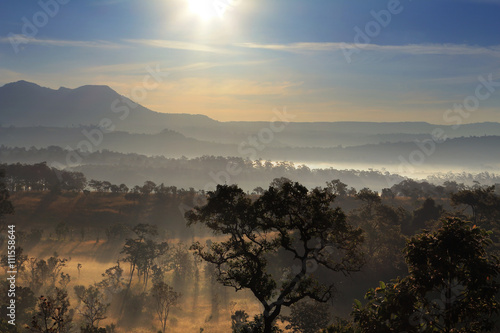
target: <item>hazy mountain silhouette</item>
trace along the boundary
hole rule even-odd
[[[246,122],[242,121],[220,122],[203,115],[197,115],[173,113],[159,113],[146,108],[119,94],[107,86],[83,86],[75,89],[61,88],[57,90],[42,87],[36,84],[24,81],[20,81],[0,86],[0,112],[2,116],[0,122],[4,126],[26,127],[30,126],[63,127],[83,125],[98,125],[101,120],[106,118],[111,120],[117,131],[136,133],[156,134],[166,129],[178,132],[186,137],[218,143],[237,144],[246,140],[251,135],[255,135],[264,128],[269,128],[269,122]],[[463,125],[456,129],[451,126],[434,125],[424,122],[375,123],[371,122],[294,122],[288,124],[285,130],[275,135],[275,139],[266,146],[273,147],[324,147],[350,146],[388,142],[411,142],[417,139],[422,140],[428,138],[434,129],[440,128],[451,138],[466,136],[499,135],[500,123],[482,123]],[[293,109],[289,109],[288,113],[293,115]]]
[[[57,90],[42,87],[36,84],[24,81],[19,81],[0,86],[0,108],[2,115],[1,123],[5,125],[24,126],[63,126],[86,125],[98,125],[102,119],[108,118],[116,125],[117,129],[140,133],[150,133],[162,131],[169,123],[173,122],[178,126],[193,124],[201,126],[214,121],[205,116],[199,115],[165,114],[155,112],[135,103],[106,86],[87,85],[75,89],[61,88]],[[125,109],[129,111],[125,118],[125,113]]]

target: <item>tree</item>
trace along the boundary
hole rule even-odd
[[[151,290],[151,295],[154,299],[155,309],[159,320],[162,326],[162,332],[165,333],[166,325],[171,308],[176,305],[181,295],[173,290],[173,288],[162,281],[154,284]]]
[[[64,221],[62,221],[56,225],[55,230],[57,237],[58,240],[64,240],[66,236],[69,232],[69,228],[66,222]]]
[[[370,209],[373,205],[380,203],[381,202],[381,198],[380,197],[376,191],[373,191],[367,188],[363,188],[355,195],[356,199],[358,199],[366,203]]]
[[[174,246],[171,249],[168,260],[168,269],[173,271],[173,286],[182,290],[193,277],[195,272],[194,262],[192,253],[190,253],[187,246],[186,247],[183,243],[179,243]]]
[[[374,272],[380,272],[389,269],[397,268],[403,261],[403,257],[401,251],[405,244],[404,236],[401,233],[401,225],[405,222],[406,215],[403,208],[396,209],[390,206],[380,203],[380,199],[376,193],[363,190],[359,191],[363,198],[370,198],[362,201],[366,203],[358,209],[351,211],[348,217],[348,221],[352,224],[358,226],[363,229],[365,237],[362,247],[365,253],[367,260],[366,268]]]
[[[15,254],[16,258],[15,263],[15,268],[14,270],[19,273],[24,272],[25,270],[25,264],[28,259],[28,256],[24,254],[24,250],[22,247],[18,246],[16,247],[15,248]],[[9,271],[13,271],[10,267],[9,258],[7,254],[3,255],[0,260],[0,263],[4,268],[6,272]]]
[[[443,212],[443,207],[440,205],[436,205],[434,200],[431,198],[427,198],[424,202],[421,207],[415,210],[413,214],[414,215],[412,223],[413,231],[417,231],[425,228],[427,222],[431,221],[438,220]]]
[[[57,288],[56,287],[54,296],[50,296],[47,298],[43,296],[39,297],[38,311],[33,318],[31,325],[29,328],[31,332],[48,333],[66,333],[70,332],[72,319],[74,310],[70,309],[70,304],[67,291]]]
[[[122,251],[127,256],[122,260],[130,263],[130,278],[128,288],[129,289],[131,285],[134,272],[137,269],[140,278],[141,274],[146,288],[149,277],[149,273],[153,264],[155,259],[164,254],[168,248],[168,243],[166,242],[157,243],[151,238],[158,235],[158,230],[157,226],[146,224],[139,224],[132,228],[137,237],[135,238],[126,239],[126,241]]]
[[[491,243],[488,232],[460,219],[450,218],[443,222],[443,227],[433,233],[427,231],[410,239],[405,248],[405,255],[409,270],[409,277],[393,280],[391,284],[380,283],[380,287],[369,291],[364,297],[369,301],[363,308],[358,300],[353,313],[355,321],[362,332],[478,332],[491,331],[494,327],[493,315],[498,314],[499,306],[495,297],[500,289],[498,278],[500,274],[500,263],[498,258],[489,256],[486,250]]]
[[[492,222],[500,217],[500,197],[495,194],[495,186],[483,187],[477,186],[473,188],[464,189],[451,195],[451,203],[456,206],[461,205],[465,205],[471,208],[472,212],[472,220],[476,223]],[[491,228],[491,225],[487,226]]]
[[[395,195],[393,191],[389,188],[383,188],[382,191],[381,198],[384,199],[391,199],[391,200],[395,198]]]
[[[311,272],[318,270],[347,273],[359,270],[363,262],[358,244],[362,241],[361,230],[347,225],[344,213],[338,208],[330,208],[335,196],[326,188],[309,191],[304,186],[282,178],[274,181],[267,190],[254,202],[237,185],[218,185],[216,192],[209,192],[206,205],[196,208],[186,214],[189,224],[203,223],[216,234],[227,235],[226,241],[213,242],[208,250],[198,242],[192,245],[192,249],[206,261],[216,265],[218,281],[224,285],[232,287],[236,290],[249,289],[263,306],[264,310],[262,317],[265,333],[271,332],[273,325],[283,306],[288,307],[306,297],[325,303],[332,297],[333,283],[321,283]],[[286,264],[285,268],[269,267],[269,260],[279,254]]]
[[[54,171],[60,174],[59,180],[61,189],[71,191],[76,191],[78,192],[83,190],[87,186],[87,181],[83,173],[79,172],[58,171]],[[51,169],[54,170],[56,169]]]
[[[327,184],[327,188],[335,195],[341,197],[345,197],[347,194],[347,188],[348,190],[347,184],[344,183],[339,180],[340,179],[336,179],[325,183]]]
[[[316,333],[327,327],[332,317],[331,313],[332,311],[330,307],[327,303],[321,303],[311,300],[303,300],[296,303],[291,306],[291,312],[289,316],[282,317],[282,320],[286,320],[289,324],[286,328],[291,330],[294,333]]]
[[[101,181],[95,180],[93,179],[89,181],[88,186],[93,189],[97,192],[102,192],[104,188],[103,186],[103,182]]]
[[[141,189],[141,193],[147,196],[148,195],[154,191],[155,191],[156,187],[156,185],[154,182],[150,181],[146,181],[142,187]]]
[[[12,204],[9,199],[10,195],[5,183],[5,170],[1,169],[0,170],[0,222],[2,222],[2,219],[4,215],[9,214],[13,214],[14,212],[14,208]]]
[[[30,322],[37,302],[37,299],[31,289],[29,288],[18,285],[15,291],[15,308],[16,306],[15,321],[17,327],[23,327]],[[9,295],[10,283],[7,279],[0,283],[0,318],[6,319],[6,322],[11,319],[8,315],[11,311],[8,307],[10,304],[10,299]],[[0,326],[0,332],[7,332],[7,330],[2,330],[1,325]]]
[[[232,331],[234,333],[240,332],[243,328],[248,322],[248,314],[243,310],[238,310],[233,314],[231,315]]]
[[[98,328],[99,321],[107,318],[105,315],[108,308],[110,304],[105,302],[103,294],[97,285],[87,287],[82,290],[77,295],[81,304],[81,309],[78,311],[83,318],[87,328],[92,330]]]

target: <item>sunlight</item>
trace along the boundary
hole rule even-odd
[[[190,10],[197,15],[203,20],[208,20],[212,19],[217,16],[217,14],[212,0],[188,0],[189,4]]]

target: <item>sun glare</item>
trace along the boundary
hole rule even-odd
[[[217,14],[213,5],[213,1],[211,0],[188,0],[189,4],[190,10],[204,20],[209,20],[215,17]]]

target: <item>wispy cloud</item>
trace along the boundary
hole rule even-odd
[[[110,49],[115,48],[120,48],[124,46],[122,45],[111,42],[99,40],[93,41],[62,40],[50,39],[42,39],[27,37],[24,35],[20,34],[7,37],[0,37],[0,43],[11,43],[13,42],[19,44],[30,44],[43,45],[65,47],[71,47],[94,48],[106,48]]]
[[[81,68],[83,73],[117,73],[121,75],[125,73],[128,75],[144,75],[147,66],[154,67],[159,64],[164,72],[185,72],[205,70],[219,67],[242,66],[248,66],[261,65],[270,62],[267,60],[260,61],[250,61],[228,62],[199,62],[170,67],[165,66],[164,64],[142,62],[144,63],[131,63],[97,66]]]
[[[195,97],[200,96],[253,96],[276,95],[288,95],[292,93],[291,90],[296,89],[303,85],[303,82],[279,81],[258,81],[242,79],[231,79],[217,80],[201,77],[194,77],[190,78],[184,78],[174,81],[169,81],[163,85],[165,89],[176,95],[183,95]]]
[[[230,53],[234,53],[234,51],[230,51],[226,49],[218,48],[203,44],[187,42],[179,41],[166,40],[146,39],[126,39],[123,41],[130,43],[140,44],[152,47],[174,49],[192,51],[203,52],[220,53],[224,53],[228,54]]]
[[[298,53],[307,52],[322,52],[357,49],[368,51],[372,51],[396,53],[401,53],[417,55],[485,55],[489,56],[500,57],[500,45],[488,47],[474,46],[462,44],[423,44],[391,45],[362,44],[346,43],[309,43],[274,44],[242,43],[234,44],[239,47],[258,49],[263,49]]]
[[[339,50],[344,43],[315,43],[305,42],[303,43],[279,44],[270,44],[248,43],[241,43],[235,44],[235,46],[248,48],[273,50],[293,52],[316,51],[328,51]]]

